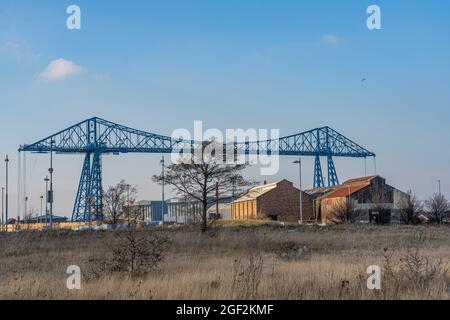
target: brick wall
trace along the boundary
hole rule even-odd
[[[269,216],[276,215],[279,221],[292,222],[298,222],[300,215],[300,198],[299,190],[295,188],[291,182],[287,181],[281,181],[276,188],[264,194],[257,198],[257,204],[258,218],[269,218]],[[314,219],[312,207],[312,200],[309,195],[303,192],[302,194],[303,208],[303,220],[310,220]]]

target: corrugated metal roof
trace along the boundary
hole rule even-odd
[[[258,186],[250,189],[246,194],[239,198],[235,200],[235,202],[239,202],[244,201],[253,200],[262,195],[276,188],[278,183],[277,181],[276,183],[274,183]]]
[[[346,181],[342,184],[343,185],[337,186],[335,190],[323,196],[325,198],[335,198],[346,197],[355,193],[370,185],[372,180],[378,176],[374,175],[376,176],[369,176],[351,179],[350,179]]]
[[[312,196],[319,194],[323,194],[334,190],[339,186],[329,186],[327,187],[319,188],[304,190],[304,192]]]
[[[325,195],[324,198],[337,198],[346,197],[353,194],[370,185],[370,183],[368,184],[361,184],[352,186],[350,185],[342,185],[336,190]]]
[[[239,202],[244,201],[253,200],[274,189],[282,182],[286,182],[291,183],[285,179],[280,181],[272,183],[254,187],[252,188],[243,196],[234,201],[235,202]]]
[[[370,176],[355,178],[347,180],[342,184],[337,186],[332,186],[320,188],[306,190],[304,191],[314,198],[329,198],[346,197],[349,193],[352,194],[358,191],[371,184],[371,180],[379,176],[375,175],[374,176]]]
[[[354,184],[370,184],[371,180],[377,177],[376,175],[374,176],[370,176],[362,177],[358,178],[350,179],[344,182],[343,185]]]

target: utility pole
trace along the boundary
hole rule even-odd
[[[48,220],[48,200],[49,202],[48,195],[48,182],[50,181],[47,175],[44,180],[45,181],[46,189],[46,196],[45,213],[45,222],[46,226],[48,222],[47,218]]]
[[[8,232],[8,173],[9,159],[7,154],[5,159],[6,169],[6,177],[5,192],[6,190],[5,199],[5,217],[6,221],[5,222],[6,228],[6,232]]]
[[[162,170],[162,223],[164,226],[164,215],[165,203],[164,205],[165,199],[165,163],[165,159],[163,155],[161,162]]]
[[[303,208],[302,189],[302,164],[301,157],[299,157],[299,160],[295,161],[294,160],[294,164],[298,164],[299,166],[299,179],[300,197],[300,217],[299,224],[303,224]]]
[[[439,178],[438,183],[439,196],[440,194],[441,196],[441,181]]]
[[[51,144],[50,153],[50,166],[49,170],[50,176],[50,190],[48,195],[48,199],[50,208],[50,228],[52,231],[53,225],[53,200],[54,202],[53,195],[53,150],[53,146],[55,143],[54,139],[53,141],[52,139],[50,143]]]

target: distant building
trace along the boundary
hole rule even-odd
[[[192,200],[184,198],[172,198],[167,201],[168,213],[166,221],[178,224],[186,224],[193,223],[197,222],[201,220],[202,208],[202,203],[197,200]]]
[[[268,219],[276,221],[293,222],[298,222],[300,219],[300,192],[302,193],[303,221],[314,220],[312,205],[312,199],[310,195],[294,187],[292,182],[284,180],[270,184],[266,184],[249,189],[246,194],[232,203],[232,220],[261,220]]]
[[[53,215],[52,217],[48,214],[49,215],[45,215],[34,217],[32,217],[24,221],[21,221],[21,223],[29,224],[44,223],[49,223],[51,218],[53,224],[54,223],[63,223],[68,221],[68,219],[67,217],[57,216]]]
[[[229,221],[232,220],[231,205],[232,207],[231,199],[227,202],[223,202],[218,204],[218,213],[217,211],[216,204],[213,204],[207,211],[208,216],[210,220],[225,220]]]
[[[138,210],[138,217],[140,221],[151,223],[162,222],[162,214],[163,210],[162,201],[154,201],[142,200],[137,202],[134,206],[135,209]],[[165,202],[164,209],[164,214],[167,215],[168,210],[167,206],[167,202]]]
[[[164,221],[180,224],[184,224],[195,223],[201,221],[202,217],[203,206],[201,202],[195,199],[195,200],[184,198],[172,198],[167,201],[168,213],[167,217]],[[216,201],[215,197],[208,198],[207,214],[208,220],[231,220],[231,207],[232,197],[226,197],[219,199],[219,212],[216,212]]]
[[[403,204],[405,203],[409,196],[405,193],[387,184],[384,178],[377,176],[370,176],[361,178],[351,179],[346,181],[341,185],[316,189],[306,190],[313,200],[313,209],[319,223],[332,222],[339,222],[342,218],[339,212],[343,205],[351,209],[358,222],[399,223]]]

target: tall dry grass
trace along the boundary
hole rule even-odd
[[[155,232],[171,239],[159,268],[144,276],[131,278],[123,274],[108,273],[97,275],[92,272],[98,264],[111,258],[111,249],[120,237],[117,232],[78,232],[64,231],[44,232],[30,231],[0,236],[0,299],[7,299],[449,299],[450,275],[447,270],[450,265],[450,227],[372,226],[354,225],[327,227],[289,227],[270,226],[219,226],[202,235],[196,227],[186,227],[143,232]],[[82,271],[82,289],[73,291],[66,289],[66,268],[70,265],[79,265]],[[382,290],[372,291],[367,289],[366,283],[368,276],[365,271],[369,265],[379,265],[382,269]]]

